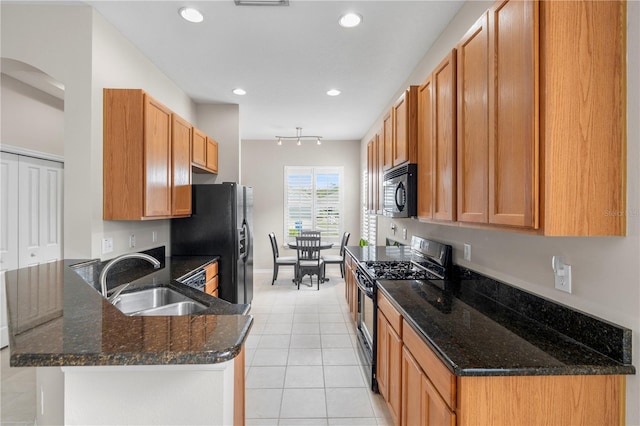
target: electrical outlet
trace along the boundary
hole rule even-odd
[[[152,242],[155,243],[157,242],[157,231],[152,231]]]
[[[463,253],[464,260],[469,261],[471,261],[471,245],[469,244],[464,244],[464,255]]]
[[[407,229],[405,228],[404,227],[402,232],[403,236],[403,240],[404,238],[406,241],[407,237]]]
[[[109,237],[107,238],[103,238],[102,241],[102,254],[105,254],[113,252],[113,238]]]
[[[554,272],[554,276],[555,288],[563,292],[572,293],[571,270],[571,265],[565,264],[563,258],[559,256],[552,256],[552,268]]]
[[[129,238],[129,246],[130,248],[134,248],[136,244],[135,235],[133,234],[131,234]]]

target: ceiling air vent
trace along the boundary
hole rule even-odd
[[[233,0],[237,6],[289,6],[289,0]]]

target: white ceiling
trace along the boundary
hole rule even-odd
[[[289,6],[236,6],[232,0],[202,1],[88,1],[104,18],[120,31],[197,103],[239,103],[242,139],[272,139],[276,135],[295,135],[295,127],[303,127],[303,134],[320,135],[326,140],[357,140],[362,138],[464,2],[458,1],[326,1],[291,0]],[[363,16],[363,22],[358,28],[344,29],[337,24],[339,16],[346,11],[355,11]],[[195,24],[182,20],[177,11],[186,5],[198,8],[204,14],[204,22]],[[343,92],[339,97],[328,97],[325,91],[335,87]],[[241,97],[231,93],[237,86],[249,92]]]

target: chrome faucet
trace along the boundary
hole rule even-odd
[[[108,271],[117,263],[123,260],[136,258],[146,260],[154,266],[154,270],[160,268],[161,264],[158,260],[151,256],[144,253],[129,253],[117,257],[108,262],[102,270],[100,274],[99,279],[101,290],[102,295],[109,300],[107,286],[107,280],[106,280]],[[116,294],[111,298],[115,299],[129,284],[127,283],[116,288]]]

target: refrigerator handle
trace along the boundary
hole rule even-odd
[[[250,240],[249,235],[249,230],[246,221],[242,223],[242,228],[238,229],[238,258],[243,260],[248,257],[249,249],[248,245]]]

